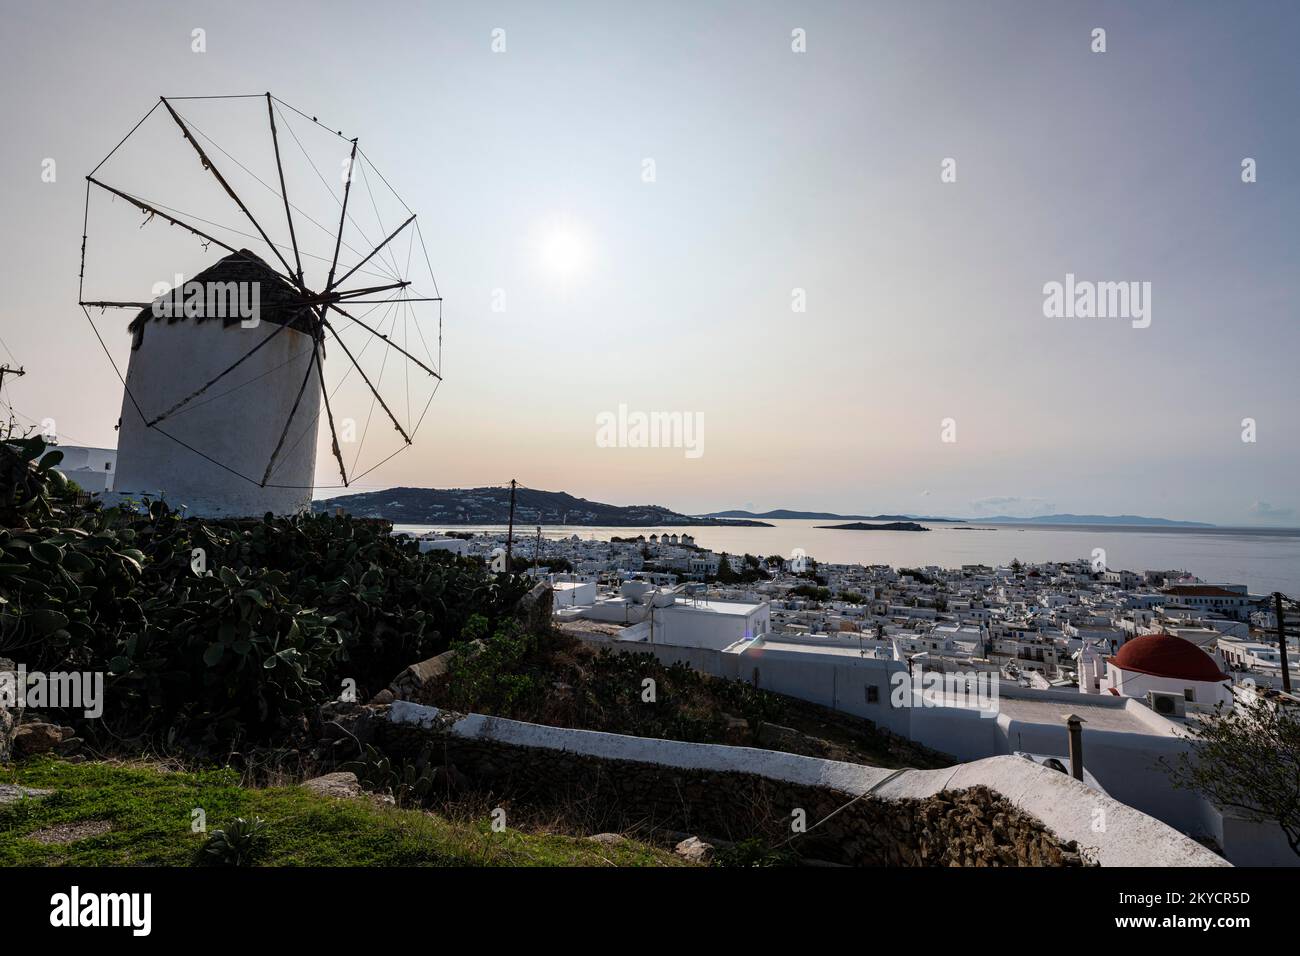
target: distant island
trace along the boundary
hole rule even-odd
[[[913,522],[904,521],[879,524],[871,524],[860,522],[856,522],[836,525],[818,526],[820,530],[906,531],[926,531],[931,530]]]
[[[1209,528],[1217,527],[1213,524],[1209,523],[1129,515],[1108,516],[1101,515],[1054,514],[1034,517],[1014,517],[1008,516],[984,517],[969,520],[985,523],[1062,525],[1098,525]]]
[[[897,521],[924,520],[934,522],[947,522],[958,523],[964,520],[939,517],[920,517],[912,515],[889,514],[867,515],[852,514],[848,515],[825,512],[799,511],[779,509],[758,514],[741,510],[733,510],[710,513],[703,517],[726,519],[809,520],[878,521]]]
[[[506,487],[485,487],[465,489],[398,488],[345,495],[313,501],[312,510],[317,513],[333,513],[337,507],[356,517],[379,518],[402,524],[455,525],[505,525],[510,519],[510,489]],[[681,526],[728,526],[773,527],[762,520],[730,520],[708,516],[688,516],[657,505],[620,506],[591,501],[564,493],[517,487],[515,494],[515,524],[520,527],[547,525],[632,527]]]
[[[1210,523],[1147,517],[1134,515],[1094,515],[1056,514],[1028,517],[1021,517],[1001,515],[992,517],[962,518],[901,514],[864,515],[779,509],[761,513],[739,510],[731,510],[709,513],[703,517],[724,519],[777,520],[898,521],[923,521],[933,523],[956,523],[1051,525],[1105,525],[1118,526],[1212,528],[1217,526]]]
[[[780,509],[759,513],[741,510],[720,511],[701,515],[686,515],[658,505],[616,505],[592,501],[565,493],[520,487],[516,489],[515,525],[552,525],[620,527],[699,526],[773,527],[771,520],[827,520],[859,524],[824,526],[840,530],[929,530],[916,522],[962,525],[1061,525],[1213,528],[1213,524],[1129,515],[1120,516],[1057,514],[1029,517],[1000,516],[973,518],[939,517],[898,514],[856,515]],[[493,486],[463,489],[443,489],[400,487],[315,500],[311,506],[316,513],[332,513],[337,507],[357,517],[380,518],[403,524],[452,525],[506,525],[510,516],[510,488]]]

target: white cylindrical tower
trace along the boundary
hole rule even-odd
[[[318,365],[313,363],[312,315],[295,290],[254,254],[245,250],[227,257],[166,296],[168,316],[146,308],[130,323],[133,338],[120,421],[117,472],[110,501],[147,495],[198,516],[225,517],[299,513],[311,507],[321,390]]]

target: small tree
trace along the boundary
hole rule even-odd
[[[1254,822],[1275,822],[1281,827],[1293,852],[1300,856],[1300,715],[1291,707],[1258,698],[1243,706],[1218,709],[1200,722],[1191,722],[1195,743],[1190,753],[1180,754],[1172,764],[1161,759],[1175,788],[1195,790],[1220,807],[1239,810]]]

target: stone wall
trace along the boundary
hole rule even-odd
[[[829,788],[774,780],[750,773],[681,768],[457,736],[453,731],[457,715],[445,714],[429,726],[384,721],[375,725],[374,742],[393,759],[415,759],[428,750],[463,774],[475,790],[536,807],[581,807],[574,815],[591,831],[635,828],[684,831],[735,842],[754,837],[811,858],[849,865],[1057,865],[1081,865],[1076,846],[1063,843],[1039,823],[984,786],[913,800],[887,801]],[[807,832],[796,833],[792,826],[800,810]]]

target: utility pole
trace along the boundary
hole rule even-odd
[[[15,369],[7,364],[0,365],[0,388],[3,387],[5,375],[11,375],[15,377],[20,377],[25,375],[25,369],[22,367]]]
[[[1274,592],[1273,596],[1282,673],[1283,689],[1286,693],[1291,693],[1291,684],[1287,653],[1287,640],[1284,611],[1284,595],[1280,592]]]
[[[516,489],[517,483],[515,479],[512,479],[510,485],[509,527],[506,554],[506,572],[509,573],[511,569],[513,540],[513,529],[515,509]]]
[[[3,389],[5,375],[11,375],[15,377],[20,377],[26,374],[23,366],[16,369],[6,364],[0,365],[0,389]],[[11,405],[8,427],[5,437],[11,437],[14,431],[18,426]]]
[[[541,526],[538,524],[534,553],[534,571],[536,571],[538,567],[540,552]]]

